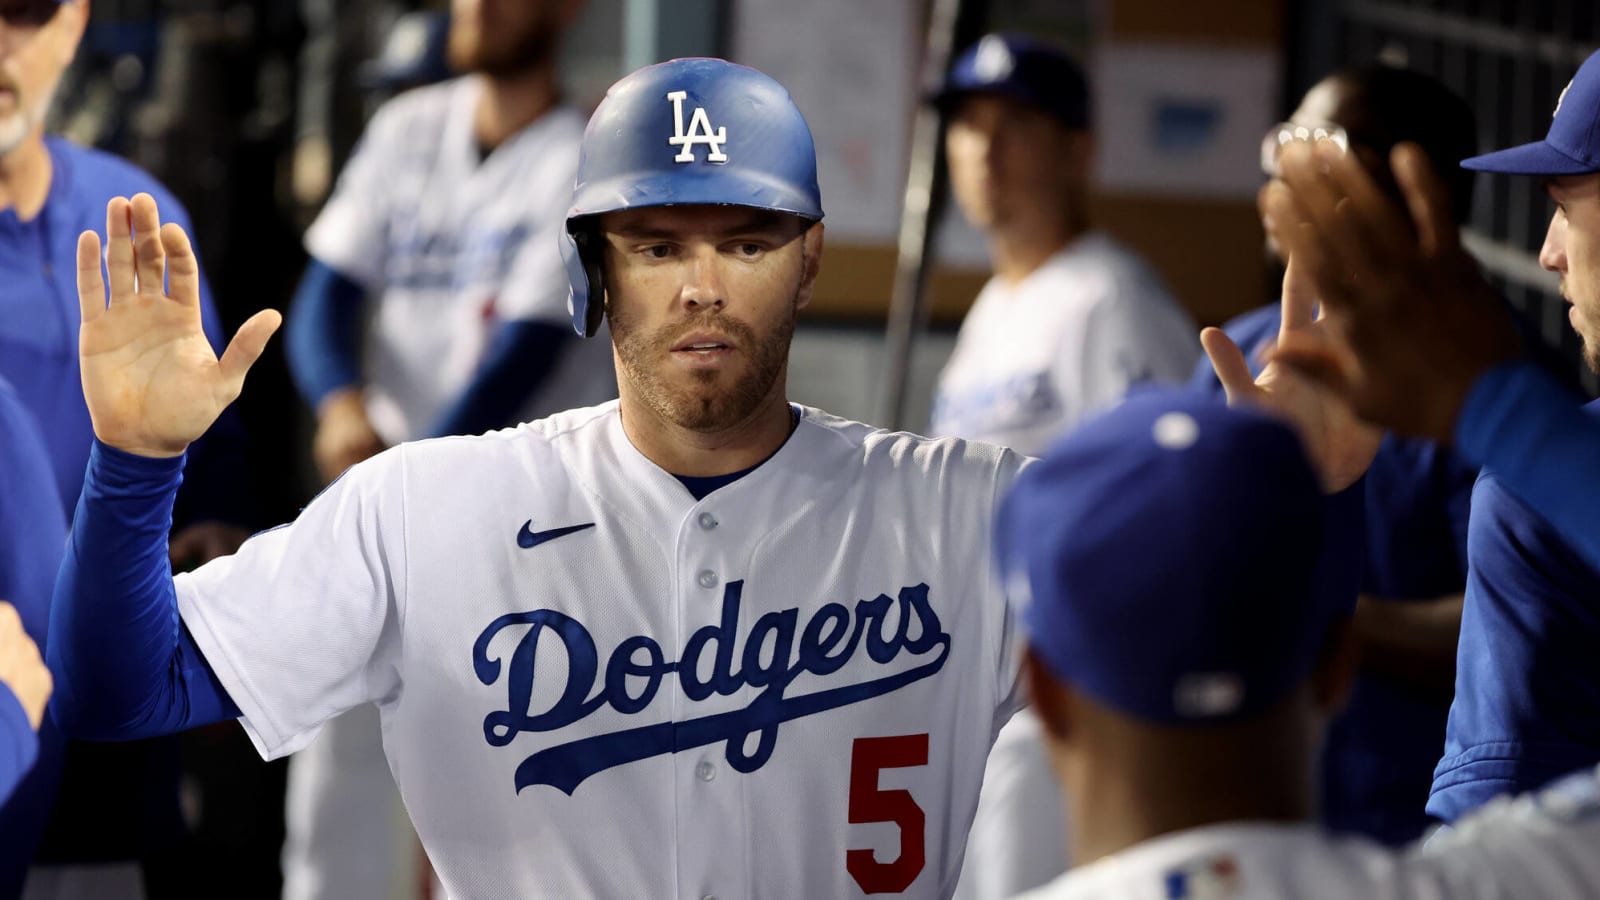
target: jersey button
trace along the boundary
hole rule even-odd
[[[710,570],[703,570],[698,573],[697,580],[699,585],[708,589],[716,587],[719,581],[718,576]]]
[[[711,530],[718,526],[718,521],[710,512],[702,512],[698,517],[698,524],[704,530]]]
[[[696,774],[699,779],[705,782],[711,782],[716,776],[716,767],[708,761],[702,761],[697,765]]]

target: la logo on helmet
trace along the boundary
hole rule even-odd
[[[669,145],[682,147],[681,151],[673,158],[675,162],[683,163],[696,161],[694,145],[704,144],[708,146],[707,162],[725,163],[728,159],[721,146],[727,141],[726,127],[713,129],[704,108],[697,106],[692,113],[688,133],[684,132],[683,102],[687,97],[687,92],[679,90],[668,93],[665,98],[673,103],[675,135],[669,139]]]

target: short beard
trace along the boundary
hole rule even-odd
[[[18,94],[19,105],[16,112],[8,116],[0,117],[0,157],[7,156],[24,144],[43,120],[51,105],[57,85],[52,85],[42,98],[42,102],[31,109],[21,104],[22,95]]]
[[[716,433],[748,420],[772,391],[785,366],[795,326],[795,316],[789,315],[762,341],[747,325],[717,313],[697,316],[652,335],[639,334],[626,319],[610,315],[610,324],[621,373],[655,415],[684,429],[701,433]],[[661,377],[660,371],[672,349],[686,334],[699,329],[718,330],[730,336],[751,359],[750,369],[728,390],[716,390],[713,386],[720,372],[698,372],[693,375],[701,390],[686,390]]]

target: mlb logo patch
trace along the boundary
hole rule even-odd
[[[1224,900],[1238,896],[1241,889],[1241,881],[1237,863],[1231,855],[1221,855],[1192,862],[1168,872],[1164,879],[1167,900]]]

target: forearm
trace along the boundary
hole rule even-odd
[[[51,612],[51,636],[46,655],[55,682],[54,713],[64,732],[75,738],[121,740],[157,735],[227,718],[232,706],[209,675],[203,659],[183,637],[167,555],[167,537],[174,498],[182,478],[183,457],[147,460],[95,442],[57,584]]]
[[[1428,695],[1449,698],[1454,692],[1456,657],[1464,595],[1457,593],[1421,601],[1399,600],[1363,595],[1358,602],[1354,625],[1361,648],[1362,669]]]
[[[458,434],[476,434],[514,424],[514,418],[521,407],[553,370],[569,343],[580,339],[569,328],[541,322],[515,321],[503,324],[497,331],[473,380],[429,432],[431,436]]]
[[[1600,421],[1582,411],[1574,397],[1527,361],[1498,365],[1479,378],[1470,391],[1454,425],[1457,447],[1464,456],[1490,469],[1505,487],[1552,525],[1592,565],[1600,567],[1600,449]]]
[[[38,738],[19,701],[4,684],[0,682],[0,807],[3,805],[36,762],[39,750]]]
[[[286,354],[296,386],[306,403],[315,411],[327,396],[337,390],[358,385],[360,380],[361,315],[366,293],[359,284],[316,259],[311,259],[293,299],[286,329]]]

